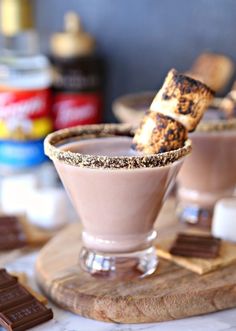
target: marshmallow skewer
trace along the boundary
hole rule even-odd
[[[191,132],[195,129],[212,100],[214,94],[212,90],[204,84],[191,78],[177,72],[177,71],[173,69],[169,71],[162,87],[157,94],[152,103],[149,110],[145,115],[140,125],[135,134],[133,141],[133,147],[139,151],[148,154],[153,154],[165,152],[183,147],[189,130]]]
[[[148,111],[145,116],[141,123],[140,127],[136,132],[133,142],[133,147],[137,150],[146,154],[162,153],[170,150],[174,150],[184,146],[184,143],[187,138],[187,131],[185,127],[180,123],[176,121],[171,118],[156,112],[152,111]]]
[[[150,110],[161,113],[166,116],[170,117],[181,123],[190,132],[194,131],[202,117],[204,112],[210,104],[213,97],[213,92],[211,89],[201,82],[179,73],[175,69],[171,69],[166,78],[162,87],[154,99],[150,107]]]
[[[225,88],[228,83],[233,75],[234,71],[234,64],[232,60],[228,57],[224,55],[211,53],[203,53],[197,58],[192,67],[186,74],[187,75],[202,82],[206,84],[215,91],[219,91]]]

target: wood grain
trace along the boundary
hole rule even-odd
[[[85,317],[108,322],[129,323],[156,322],[176,319],[208,313],[236,306],[236,264],[227,267],[202,276],[164,260],[160,260],[158,269],[155,274],[144,279],[137,279],[124,282],[92,277],[80,269],[78,262],[79,249],[81,244],[80,239],[81,228],[79,224],[73,224],[63,231],[49,242],[42,250],[36,263],[36,273],[40,286],[49,297],[60,306]],[[168,235],[170,229],[160,226],[160,232],[164,236]],[[171,225],[170,218],[165,218],[166,224]],[[169,217],[173,217],[173,212],[168,209]]]

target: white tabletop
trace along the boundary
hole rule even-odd
[[[201,331],[205,330],[210,331],[231,331],[236,330],[236,309],[233,309],[220,312],[197,317],[189,318],[175,321],[147,324],[136,324],[134,325],[106,323],[96,321],[84,318],[58,308],[50,302],[49,305],[53,309],[54,315],[54,319],[31,330],[40,331],[46,330],[55,331],[131,331],[135,330],[166,331]],[[30,285],[36,289],[38,289],[34,279],[34,263],[37,255],[36,253],[32,253],[17,259],[6,265],[6,266],[9,271],[24,272],[28,274]]]

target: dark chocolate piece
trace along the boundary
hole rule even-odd
[[[186,257],[190,257],[203,258],[205,259],[210,258],[215,258],[219,256],[220,246],[221,240],[217,238],[211,236],[195,235],[180,233],[177,237],[175,241],[170,250],[170,254],[177,255]]]
[[[17,283],[17,278],[7,273],[5,269],[0,269],[0,290],[4,288],[6,288],[13,285]]]
[[[0,269],[0,325],[10,331],[22,331],[27,330],[37,325],[47,321],[53,318],[53,312],[40,302],[25,288],[17,282],[17,278],[7,273],[5,269]]]
[[[27,244],[27,240],[25,232],[23,226],[18,218],[14,216],[0,216],[0,251],[3,250],[7,250],[19,248],[23,247]]]
[[[8,287],[4,289],[0,290],[0,312],[1,312],[12,307],[12,306],[17,305],[32,299],[32,295],[23,287],[17,283],[15,285]]]
[[[8,330],[10,331],[14,330],[15,331],[22,331],[27,330],[37,325],[45,322],[53,318],[52,310],[47,308],[36,299],[32,298],[32,300],[4,311],[0,313],[0,324]]]

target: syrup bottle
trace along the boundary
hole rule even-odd
[[[46,56],[40,53],[38,36],[33,27],[33,15],[32,0],[0,0],[0,24],[1,28],[0,43],[0,208],[2,213],[11,214],[23,214],[29,218],[27,210],[32,203],[32,199],[39,190],[56,184],[56,173],[44,153],[43,142],[44,138],[53,128],[51,113],[50,97],[51,75],[50,64]],[[46,208],[50,214],[51,210]]]
[[[74,12],[70,12],[65,15],[64,22],[65,31],[60,33],[53,34],[51,38],[51,61],[53,69],[53,107],[52,107],[54,122],[54,129],[61,129],[77,125],[90,124],[95,124],[100,122],[102,118],[103,96],[103,62],[101,58],[95,54],[95,40],[91,35],[83,31],[79,17]]]
[[[32,0],[1,0],[1,15],[0,75],[0,174],[10,174],[30,169],[43,163],[46,159],[43,148],[43,139],[52,129],[52,125],[50,101],[50,91],[51,79],[50,64],[47,58],[39,52],[37,34],[33,27]]]

